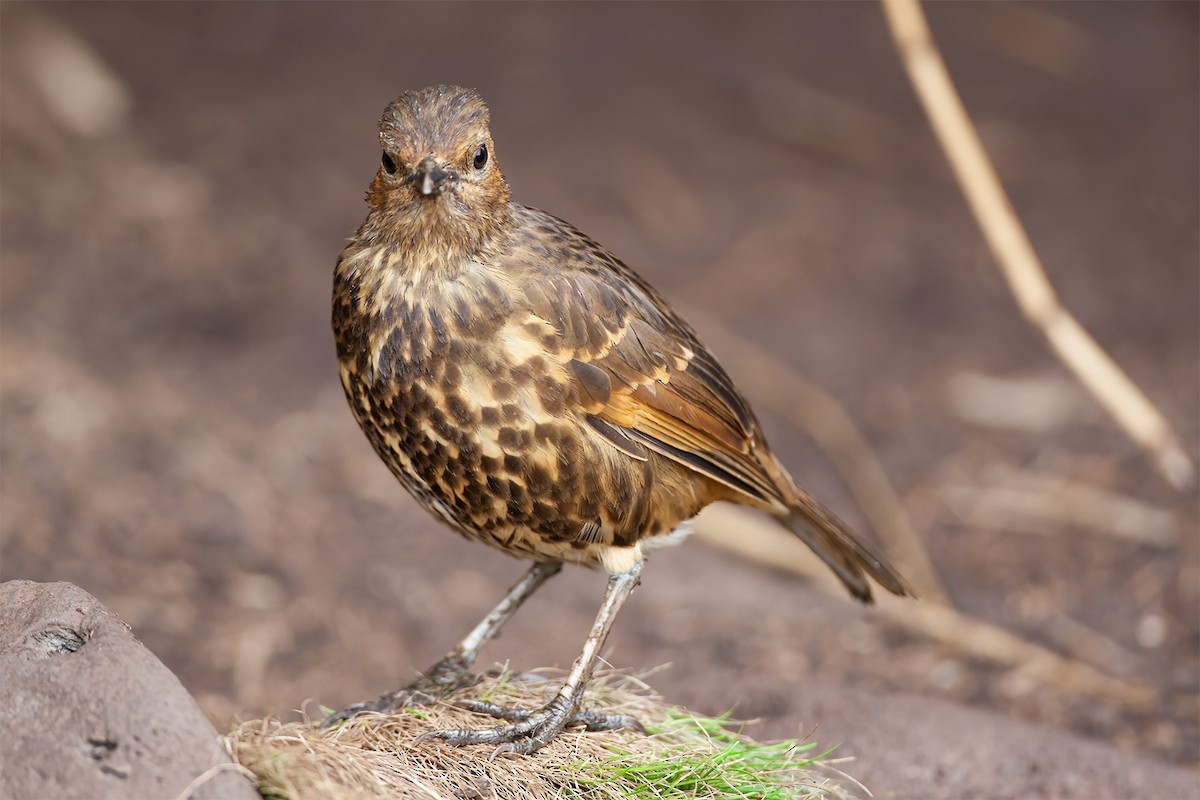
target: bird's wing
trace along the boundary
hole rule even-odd
[[[692,330],[643,279],[592,240],[560,220],[539,213],[538,226],[555,225],[553,232],[542,229],[542,234],[568,238],[570,246],[555,249],[552,269],[539,270],[538,280],[523,287],[537,315],[557,328],[562,361],[567,365],[592,427],[614,446],[633,457],[645,457],[643,447],[705,475],[767,506],[787,505],[783,489],[761,461],[755,447],[763,438],[756,418],[728,375]]]

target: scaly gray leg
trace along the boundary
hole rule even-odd
[[[624,727],[642,728],[635,719],[621,715],[605,715],[578,711],[584,689],[593,672],[596,660],[618,612],[637,584],[642,567],[640,562],[626,572],[610,575],[604,599],[590,633],[563,686],[551,701],[538,710],[508,709],[491,704],[472,701],[458,703],[461,707],[513,721],[513,724],[480,730],[459,729],[434,731],[420,736],[417,743],[432,738],[439,738],[453,745],[490,744],[498,745],[492,756],[503,753],[530,754],[549,743],[568,725],[582,725],[591,730],[607,730]]]
[[[560,562],[540,562],[534,564],[511,588],[505,597],[457,646],[413,683],[397,691],[386,694],[373,702],[355,703],[327,717],[320,726],[324,729],[367,712],[389,713],[408,706],[428,704],[456,690],[473,684],[479,680],[470,670],[481,648],[494,638],[522,604],[547,580],[561,570]]]

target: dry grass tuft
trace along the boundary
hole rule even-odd
[[[597,676],[587,694],[588,708],[638,717],[651,734],[621,731],[600,733],[566,732],[535,756],[490,758],[490,746],[455,748],[435,740],[412,746],[419,735],[438,728],[485,727],[496,722],[445,704],[411,708],[397,714],[365,716],[334,730],[321,731],[313,721],[287,724],[271,719],[242,722],[227,739],[232,756],[253,774],[259,791],[268,798],[415,798],[444,800],[574,798],[672,798],[754,797],[768,799],[839,796],[810,765],[819,758],[814,743],[782,742],[761,745],[746,738],[729,720],[698,717],[666,704],[639,679],[613,671]],[[505,673],[458,692],[451,699],[484,699],[502,704],[535,707],[546,702],[560,684],[539,674],[515,676]]]

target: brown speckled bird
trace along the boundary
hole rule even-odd
[[[870,602],[868,575],[893,594],[911,593],[899,574],[796,484],[769,448],[749,404],[693,330],[645,280],[585,234],[547,213],[514,203],[495,158],[487,107],[473,90],[442,86],[406,92],[387,107],[379,124],[383,160],[368,192],[369,215],[338,259],[333,290],[333,320],[341,379],[353,413],[381,459],[423,506],[464,536],[535,562],[500,605],[420,681],[375,703],[354,705],[326,720],[334,723],[366,710],[385,711],[472,680],[468,670],[481,646],[495,635],[520,604],[566,562],[603,567],[610,576],[602,606],[582,653],[557,696],[544,708],[525,712],[477,703],[469,707],[512,723],[488,729],[441,731],[430,734],[455,744],[489,743],[506,752],[533,753],[570,724],[601,730],[637,722],[579,710],[584,687],[617,612],[638,581],[646,551],[683,538],[688,520],[711,502],[725,499],[772,513],[825,561],[855,597]]]

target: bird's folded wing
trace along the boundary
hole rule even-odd
[[[530,311],[556,332],[560,360],[573,370],[578,397],[593,429],[619,450],[635,458],[646,458],[645,449],[684,465],[766,506],[787,506],[787,478],[774,479],[755,451],[762,434],[753,414],[727,374],[690,328],[639,275],[594,241],[565,222],[535,209],[517,207],[524,229],[539,233],[521,240],[501,268],[510,280],[519,280]]]
[[[625,298],[619,323],[606,326],[580,319],[569,323],[573,332],[587,332],[576,340],[570,364],[583,402],[595,429],[619,449],[630,454],[630,445],[640,445],[767,505],[787,504],[780,489],[756,456],[753,446],[761,435],[745,400],[734,387],[730,378],[684,323],[653,303],[655,297]]]

